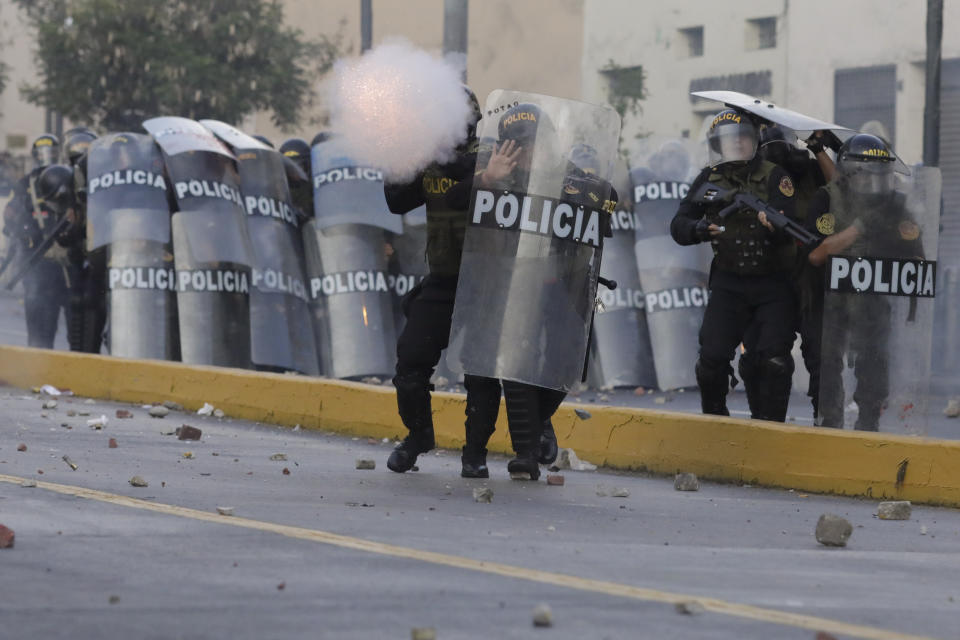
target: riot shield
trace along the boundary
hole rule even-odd
[[[690,171],[675,156],[680,155],[684,147],[678,140],[662,144],[642,160],[643,165],[632,169],[635,233],[635,259],[644,296],[645,310],[658,386],[662,390],[696,386],[694,368],[699,352],[698,335],[707,301],[708,267],[711,257],[709,246],[679,247],[670,236],[670,224],[682,199],[688,192]]]
[[[329,138],[315,145],[311,151],[311,162],[315,217],[318,224],[322,229],[344,224],[351,224],[375,226],[396,234],[402,233],[402,219],[390,212],[383,193],[383,174],[378,168],[361,166],[350,157],[348,149],[336,138]]]
[[[392,377],[395,366],[396,333],[394,328],[393,297],[389,284],[384,233],[381,229],[365,225],[343,225],[324,227],[314,218],[302,227],[309,285],[310,305],[313,316],[317,348],[323,375],[335,378],[360,378],[368,376]]]
[[[176,283],[171,242],[169,207],[161,153],[151,137],[132,133],[115,133],[96,139],[87,152],[87,254],[106,251],[109,329],[109,353],[119,357],[165,359],[180,359],[177,332]]]
[[[816,220],[818,230],[824,234],[841,233],[857,220],[862,230],[847,249],[828,258],[824,268],[824,302],[821,354],[819,423],[838,428],[852,423],[856,429],[915,434],[925,432],[930,370],[934,306],[937,284],[936,257],[939,219],[941,176],[938,168],[919,168],[901,182],[896,193],[873,205],[849,191],[839,179],[837,192],[831,196],[830,211]]]
[[[396,332],[399,337],[405,323],[405,317],[402,308],[403,297],[430,272],[426,257],[427,243],[427,219],[425,205],[407,213],[402,216],[403,234],[391,236],[389,243],[392,249],[388,262],[390,277],[390,287],[394,294],[394,309]]]
[[[252,287],[250,293],[251,355],[253,366],[265,369],[300,372],[309,375],[319,375],[319,369],[305,283],[300,235],[300,217],[292,203],[282,156],[265,144],[222,122],[205,119],[202,124],[210,129],[222,140],[233,148],[237,158],[248,228],[256,260],[252,273]]]
[[[602,277],[618,282],[615,290],[601,287],[598,292],[601,303],[594,318],[588,381],[593,387],[608,388],[628,386],[656,387],[656,378],[644,306],[645,301],[639,278],[634,251],[634,234],[633,189],[627,165],[621,158],[615,166],[613,184],[619,196],[617,206],[611,218],[612,237],[605,239],[601,272]]]
[[[510,380],[566,391],[579,382],[584,365],[605,231],[609,229],[610,185],[620,126],[619,115],[611,108],[534,94],[497,90],[489,95],[479,136],[499,139],[500,151],[514,143],[520,147],[517,163],[507,177],[486,185],[484,176],[494,162],[489,158],[478,158],[477,171],[484,173],[474,181],[447,356],[448,365],[455,372]]]
[[[172,225],[177,284],[177,298],[182,361],[190,363],[250,367],[250,291],[254,254],[246,226],[244,203],[234,159],[230,151],[200,124],[181,118],[159,118],[143,123],[164,151],[166,168],[178,210],[172,217]]]

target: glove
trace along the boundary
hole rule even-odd
[[[694,235],[696,239],[702,242],[709,241],[711,237],[709,230],[710,223],[705,219],[700,219],[697,223],[694,229]]]

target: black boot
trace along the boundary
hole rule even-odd
[[[391,453],[387,462],[387,467],[394,472],[403,473],[413,468],[419,455],[430,450],[435,447],[433,428],[426,432],[409,433],[404,439]]]
[[[484,449],[478,452],[469,450],[465,446],[462,451],[461,462],[462,462],[461,477],[468,478],[489,478],[489,472],[486,463],[486,458],[487,450]]]
[[[421,371],[410,371],[398,374],[392,379],[397,391],[398,411],[402,421],[410,432],[388,457],[387,465],[390,470],[400,473],[408,471],[415,465],[418,455],[427,452],[435,446],[430,393],[432,386],[426,373]]]
[[[539,462],[541,464],[549,465],[556,461],[558,454],[558,445],[556,435],[551,420],[547,419],[543,424],[543,430],[540,439]]]
[[[531,480],[537,480],[540,474],[538,460],[540,453],[541,432],[544,420],[540,412],[541,393],[550,391],[519,382],[503,381],[503,388],[508,416],[508,425],[514,450],[518,456],[507,464],[512,479],[523,479],[525,475]]]
[[[511,479],[522,480],[527,479],[534,481],[539,480],[540,472],[538,460],[534,456],[534,452],[529,452],[518,453],[517,457],[508,462],[507,469],[511,476]],[[523,477],[528,475],[529,478]]]

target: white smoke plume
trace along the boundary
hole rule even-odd
[[[368,51],[361,57],[341,60],[335,65],[327,89],[332,134],[339,137],[354,158],[361,163],[380,168],[389,182],[407,182],[430,163],[452,160],[455,147],[465,139],[467,123],[472,111],[462,86],[460,72],[454,64],[417,49],[404,40],[391,40]]]

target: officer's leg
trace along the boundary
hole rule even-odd
[[[540,395],[542,388],[522,383],[504,380],[503,386],[508,418],[508,424],[513,448],[517,455],[508,464],[508,471],[512,474],[527,474],[531,480],[539,479],[539,444],[543,421],[543,417],[540,412]]]
[[[81,268],[76,270],[70,289],[68,306],[69,310],[67,318],[67,334],[70,351],[83,351],[83,344],[85,313],[84,302],[84,293],[88,272],[88,268]]]
[[[858,415],[854,429],[878,432],[880,416],[889,393],[889,347],[890,311],[886,301],[880,300],[874,304],[869,305],[869,314],[863,315],[857,325],[859,331],[855,345],[857,355],[854,367],[854,373],[857,383],[853,397],[858,407]]]
[[[809,375],[809,384],[807,394],[812,400],[814,423],[817,423],[819,416],[821,353],[822,302],[803,309],[801,313],[800,324],[801,352],[805,367]]]
[[[716,286],[712,290],[704,316],[700,332],[700,355],[695,367],[695,373],[701,396],[702,411],[706,414],[729,415],[726,402],[732,371],[731,361],[734,355],[734,350],[741,339],[748,319],[745,306],[741,296],[729,288]]]
[[[566,396],[566,392],[554,390],[545,390],[541,395],[541,405],[540,410],[543,417],[538,463],[550,465],[557,459],[559,453],[556,435],[552,423],[552,417]]]
[[[795,367],[791,351],[795,338],[796,307],[793,292],[788,283],[770,279],[762,284],[757,293],[758,297],[753,319],[759,330],[757,346],[760,385],[758,390],[759,404],[759,419],[785,422],[792,383],[792,375]]]
[[[745,351],[740,356],[738,363],[738,372],[743,382],[751,415],[755,419],[759,418],[759,403],[758,390],[760,383],[760,360],[756,347],[759,334],[759,329],[755,323],[751,323],[746,330],[743,341]]]
[[[82,351],[89,353],[100,353],[103,340],[103,333],[106,321],[106,295],[107,281],[105,261],[105,254],[91,257],[91,264],[85,279],[84,296],[83,346]]]
[[[430,381],[433,371],[447,342],[452,312],[452,301],[439,300],[428,294],[426,284],[417,297],[409,302],[407,322],[397,344],[398,359],[393,383],[397,390],[398,413],[410,433],[391,454],[387,463],[388,468],[397,472],[405,472],[413,467],[419,454],[426,452],[435,447],[430,394],[432,387]]]
[[[53,348],[59,315],[63,275],[60,266],[52,260],[40,259],[24,277],[25,311],[29,347]],[[58,287],[58,277],[61,285]]]
[[[467,392],[465,429],[466,443],[462,452],[462,463],[461,476],[471,478],[488,478],[489,474],[486,464],[487,444],[494,431],[500,405],[501,389],[500,381],[494,378],[466,375],[463,380]]]

